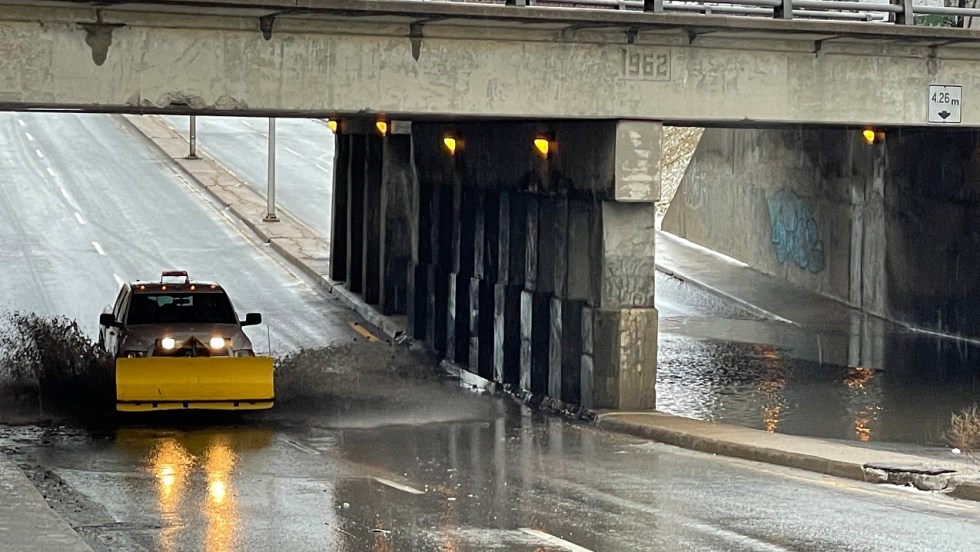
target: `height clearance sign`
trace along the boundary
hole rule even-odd
[[[929,123],[948,124],[961,124],[962,87],[960,85],[929,85]]]

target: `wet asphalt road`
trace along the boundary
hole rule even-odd
[[[98,550],[404,550],[623,551],[738,550],[975,550],[980,546],[979,505],[893,487],[873,486],[730,459],[702,455],[613,434],[539,414],[500,400],[478,396],[443,383],[412,381],[413,397],[393,407],[384,397],[361,397],[356,408],[345,410],[348,396],[321,395],[317,409],[284,407],[272,415],[235,420],[163,417],[143,424],[108,419],[85,425],[19,426],[0,430],[0,446],[31,475],[53,506]]]
[[[0,210],[10,215],[0,227],[0,263],[5,269],[0,282],[0,310],[26,310],[76,319],[85,331],[95,334],[101,309],[114,302],[121,280],[158,280],[161,270],[186,269],[193,278],[218,281],[227,289],[239,313],[261,312],[266,323],[246,329],[257,351],[285,352],[300,347],[350,340],[357,336],[347,323],[355,317],[336,302],[317,293],[264,246],[255,245],[236,222],[216,206],[166,158],[119,116],[62,114],[2,113],[0,117],[0,161],[5,169],[0,175]]]
[[[724,458],[711,457],[596,430],[463,389],[438,377],[423,360],[386,344],[353,341],[346,312],[309,290],[274,258],[254,246],[147,145],[113,117],[7,114],[2,152],[9,170],[2,181],[4,208],[20,214],[3,237],[13,281],[4,282],[5,307],[94,317],[115,292],[114,274],[182,267],[210,274],[232,290],[240,309],[262,310],[284,350],[333,342],[333,346],[285,358],[279,367],[278,407],[270,412],[221,416],[118,417],[82,397],[74,404],[53,404],[4,390],[0,402],[0,449],[30,475],[51,505],[98,550],[513,550],[517,551],[600,550],[974,550],[980,547],[980,509],[975,504],[889,487],[877,487]],[[722,313],[726,307],[708,303],[670,314]]]
[[[329,236],[331,231],[332,188],[334,148],[334,136],[324,122],[310,119],[278,118],[276,124],[276,204],[297,217],[323,236]],[[207,153],[238,176],[244,182],[265,196],[267,190],[268,150],[268,119],[241,117],[197,117],[197,137],[199,150]],[[187,137],[189,133],[190,116],[165,116],[165,120]]]

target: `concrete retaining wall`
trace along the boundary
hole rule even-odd
[[[762,271],[890,319],[967,336],[980,335],[980,287],[976,275],[980,270],[980,137],[976,131],[891,130],[883,143],[867,145],[858,130],[836,129],[750,130],[707,129],[664,219],[662,229],[743,261]]]

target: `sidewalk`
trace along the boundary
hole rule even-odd
[[[730,300],[756,315],[815,330],[845,328],[855,316],[861,316],[861,312],[841,302],[813,292],[808,292],[785,281],[753,269],[744,264],[658,229],[656,233],[656,266],[658,270]]]
[[[21,552],[31,550],[50,552],[92,552],[92,550],[76,532],[48,505],[43,497],[26,475],[4,455],[0,452],[0,552]]]
[[[930,459],[824,441],[689,419],[656,412],[610,412],[598,414],[596,425],[600,428],[627,433],[690,449],[786,466],[850,479],[913,485],[921,489],[940,490],[956,497],[980,501],[980,470],[971,464]],[[383,316],[327,277],[329,241],[313,234],[308,227],[286,215],[277,223],[264,223],[265,199],[240,182],[218,163],[206,156],[193,160],[183,159],[187,152],[187,140],[156,116],[125,116],[127,120],[231,212],[300,271],[312,278],[326,291],[338,295],[345,304],[394,340],[403,334],[404,318]],[[800,289],[665,233],[657,231],[657,266],[659,270],[731,299],[759,315],[799,326],[817,328],[841,326],[860,313],[844,304],[816,294],[801,299]],[[467,374],[467,383],[479,386],[478,376]],[[760,278],[765,279],[765,285],[759,285]]]

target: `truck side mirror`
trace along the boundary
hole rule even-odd
[[[121,324],[117,321],[112,313],[101,313],[99,320],[100,325],[108,327],[121,327]]]
[[[246,326],[257,325],[262,323],[262,317],[260,313],[247,313],[244,321],[240,322],[241,326]]]

